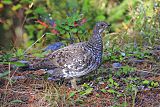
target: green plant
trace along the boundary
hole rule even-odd
[[[93,89],[93,88],[89,86],[89,85],[84,83],[82,86],[83,86],[83,90],[79,90],[79,95],[84,96],[92,93]]]
[[[152,81],[150,84],[151,87],[155,88],[159,86],[160,84],[157,82]]]
[[[10,60],[13,56],[14,55],[10,53],[6,53],[0,56],[0,60],[1,62],[10,61]]]
[[[106,61],[111,61],[120,62],[124,60],[125,58],[125,53],[122,52],[120,48],[120,47],[113,45],[113,46],[108,48],[105,50],[108,54],[103,56],[105,62]]]
[[[5,67],[3,68],[4,70],[0,72],[0,78],[3,79],[8,80],[8,83],[11,84],[16,81],[12,80],[11,70],[11,66],[12,68],[17,67],[23,66],[26,65],[20,62],[11,61],[11,58],[13,58],[14,54],[8,53],[5,54],[3,54],[0,58],[0,63],[2,66],[2,67],[6,65],[8,66],[7,70]]]
[[[152,46],[156,44],[157,43],[158,43],[159,36],[158,36],[160,33],[160,29],[159,25],[160,27],[159,14],[159,6],[160,6],[158,1],[151,1],[145,2],[141,1],[139,5],[133,14],[134,16],[133,18],[134,22],[133,20],[134,27],[133,27],[136,32],[138,32],[138,35],[142,37],[142,41],[144,46],[146,45],[148,46]]]
[[[5,71],[2,73],[0,73],[0,78],[5,78],[9,73],[9,71]]]
[[[51,29],[51,32],[62,39],[63,40],[70,40],[68,41],[72,43],[77,41],[75,41],[75,37],[80,41],[81,41],[85,38],[82,38],[82,36],[85,32],[85,28],[86,27],[82,26],[86,21],[86,20],[82,14],[77,13],[73,13],[72,15],[66,17],[66,19],[60,20],[51,20],[54,22],[50,23],[53,25],[48,25],[47,24],[47,28],[49,26],[49,29]]]

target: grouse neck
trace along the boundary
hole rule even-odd
[[[88,45],[92,48],[97,50],[102,51],[103,47],[102,36],[101,38],[101,33],[100,33],[95,29],[94,28],[93,34],[89,41],[88,40]]]

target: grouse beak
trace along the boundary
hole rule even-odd
[[[110,27],[112,25],[110,23],[106,23],[109,25],[106,27]]]

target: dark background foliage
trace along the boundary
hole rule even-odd
[[[130,26],[133,13],[132,14],[132,10],[136,8],[137,4],[144,3],[137,0],[127,1],[129,0],[98,0],[100,1],[92,0],[65,0],[67,1],[59,0],[34,0],[36,1],[28,0],[2,0],[0,4],[0,10],[1,14],[0,15],[0,45],[1,49],[9,49],[18,47],[22,47],[26,48],[39,38],[45,33],[51,33],[44,38],[39,45],[42,46],[42,45],[59,41],[63,41],[63,39],[65,43],[71,35],[73,36],[79,35],[82,40],[87,40],[90,34],[94,24],[98,21],[106,21],[112,24],[111,31],[120,31],[126,27]],[[37,20],[49,24],[49,21],[57,22],[57,25],[67,21],[71,23],[77,21],[81,19],[85,19],[85,23],[79,27],[74,29],[70,30],[66,27],[65,31],[59,29],[61,34],[57,35],[51,32],[51,28],[46,28],[42,23],[38,23]],[[154,5],[154,1],[147,1],[149,5]],[[60,28],[65,26],[59,25]],[[78,32],[75,30],[82,31],[77,33]],[[67,31],[68,33],[64,32]],[[71,25],[66,25],[69,26]]]

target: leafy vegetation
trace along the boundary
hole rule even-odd
[[[59,0],[34,1],[30,0],[22,0],[18,1],[6,0],[0,1],[0,50],[0,86],[1,90],[0,97],[0,105],[5,107],[16,106],[89,106],[96,106],[131,107],[145,106],[147,107],[160,105],[160,61],[160,0],[131,0],[133,1],[125,0],[102,0],[98,1],[92,0],[69,0],[65,1]],[[55,43],[59,43],[67,46],[67,45],[78,42],[86,41],[92,33],[93,25],[98,21],[105,21],[111,23],[111,27],[109,33],[105,32],[103,39],[104,44],[103,63],[96,73],[93,72],[87,76],[81,78],[78,82],[79,89],[75,90],[70,88],[70,83],[66,80],[51,82],[47,80],[48,75],[46,75],[42,70],[34,71],[19,72],[18,67],[25,65],[25,61],[35,60],[35,61],[47,55],[51,51],[44,51],[47,44],[51,44],[54,43],[55,49],[61,48],[61,45],[55,45]]]

